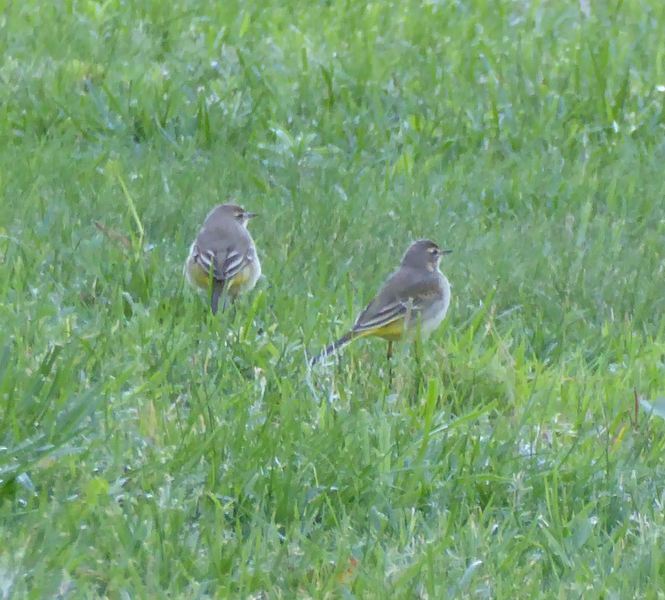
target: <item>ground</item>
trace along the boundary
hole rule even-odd
[[[439,598],[658,597],[665,585],[664,422],[638,404],[665,396],[665,141],[665,7],[657,2],[433,1],[358,2],[277,0],[262,2],[28,0],[6,4],[0,17],[0,511],[0,597]],[[413,238],[428,237],[455,251],[441,265],[453,285],[453,298],[446,322],[422,347],[418,364],[412,346],[397,347],[391,380],[381,340],[357,340],[337,358],[310,371],[306,359],[346,330]],[[182,279],[182,266],[200,223],[212,205],[229,198],[262,215],[251,223],[265,275],[253,293],[216,318]]]

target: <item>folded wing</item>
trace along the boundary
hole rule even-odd
[[[432,288],[432,282],[423,279],[421,274],[411,272],[410,270],[400,269],[386,282],[375,298],[358,317],[352,331],[358,334],[372,330],[384,328],[405,317],[409,319],[417,318],[432,294],[436,294],[438,290]]]
[[[251,260],[248,255],[231,249],[222,260],[212,251],[200,252],[195,255],[195,261],[208,273],[212,272],[214,280],[223,284],[237,275]]]

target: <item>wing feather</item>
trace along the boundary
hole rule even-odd
[[[207,272],[211,271],[215,280],[223,283],[235,277],[251,261],[251,257],[234,250],[230,250],[225,257],[221,264],[218,257],[213,251],[199,252],[195,253],[194,260]]]
[[[353,332],[360,333],[369,330],[383,327],[397,320],[407,313],[408,309],[407,303],[398,301],[381,308],[376,314],[368,314],[367,310],[363,311],[354,325]]]
[[[229,252],[222,264],[220,272],[215,276],[223,280],[227,281],[231,279],[244,269],[247,264],[251,261],[251,258],[245,254],[242,254],[233,250]]]

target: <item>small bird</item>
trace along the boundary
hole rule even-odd
[[[253,289],[261,274],[261,267],[253,240],[247,228],[248,221],[257,215],[235,204],[222,204],[213,208],[208,214],[191,248],[184,268],[188,281],[194,286],[211,292],[210,302],[212,313],[217,314],[219,299],[224,291],[233,302],[240,295]]]
[[[452,250],[443,250],[431,240],[419,240],[412,243],[405,253],[398,269],[388,278],[375,297],[357,318],[351,330],[320,353],[311,360],[312,365],[358,337],[377,336],[388,341],[388,360],[392,356],[392,341],[419,334],[423,338],[427,336],[440,325],[446,314],[450,301],[450,283],[438,268],[442,255],[449,254]]]

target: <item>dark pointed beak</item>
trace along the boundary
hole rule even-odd
[[[454,251],[451,249],[442,249],[441,252],[442,255],[447,255],[452,253]]]
[[[258,213],[247,211],[245,211],[244,215],[246,219],[251,219],[257,216],[259,216]]]

